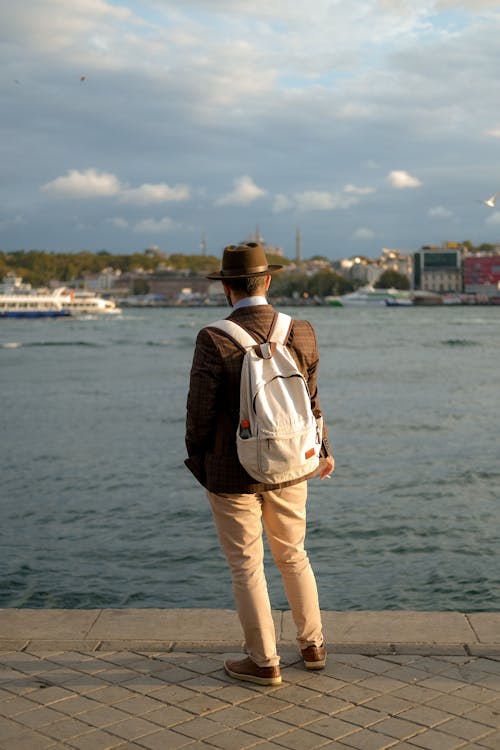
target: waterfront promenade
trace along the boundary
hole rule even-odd
[[[440,750],[500,749],[500,613],[352,612],[324,612],[324,623],[330,658],[324,671],[306,672],[294,642],[294,626],[289,612],[274,612],[284,679],[280,686],[265,687],[234,681],[223,672],[223,658],[241,654],[241,632],[235,612],[224,610],[160,609],[88,610],[48,610],[0,609],[0,750],[36,750],[72,748],[83,750],[154,750],[220,748],[230,750],[284,748],[303,750],[322,748],[378,750],[385,748]]]

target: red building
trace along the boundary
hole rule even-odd
[[[464,284],[466,293],[487,295],[488,297],[500,295],[500,255],[481,256],[473,255],[465,256],[464,269]]]

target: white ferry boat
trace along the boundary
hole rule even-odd
[[[49,294],[24,294],[17,293],[13,294],[0,294],[0,318],[49,318],[70,317],[71,313],[64,308],[61,300]]]
[[[0,294],[0,318],[52,318],[76,316],[83,314],[116,314],[122,312],[113,301],[104,299],[90,292],[73,292],[61,287],[51,293],[46,292],[28,293],[8,293]]]
[[[69,293],[65,290],[57,290],[61,295],[63,308],[69,311],[71,315],[88,314],[120,314],[121,310],[114,301],[103,298],[91,292],[85,291],[70,291]]]
[[[374,288],[371,284],[358,289],[354,292],[343,295],[339,298],[343,306],[360,306],[387,305],[386,300],[396,300],[405,301],[410,300],[409,293],[392,288],[386,289],[380,289]]]

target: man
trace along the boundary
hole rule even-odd
[[[221,330],[208,326],[199,332],[194,353],[187,404],[186,441],[188,456],[186,464],[201,484],[206,488],[220,542],[231,570],[234,598],[244,633],[247,657],[238,661],[225,661],[225,671],[234,678],[264,685],[280,684],[281,678],[274,626],[264,571],[262,528],[263,523],[272,554],[283,580],[287,597],[297,630],[297,638],[306,669],[320,669],[325,666],[326,657],[316,583],[305,549],[307,480],[319,472],[280,484],[265,485],[250,477],[239,463],[236,447],[236,435],[239,419],[240,378],[243,351]],[[281,269],[282,265],[269,265],[262,246],[255,242],[224,248],[221,271],[207,276],[222,281],[227,300],[234,310],[228,318],[244,326],[260,344],[268,339],[275,312],[265,297],[273,273]],[[308,321],[295,321],[286,344],[308,384],[313,412],[317,416],[321,414],[317,390],[318,353],[314,331]],[[324,427],[319,474],[323,480],[334,470],[334,462]]]

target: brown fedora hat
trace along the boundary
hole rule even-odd
[[[224,248],[221,270],[207,275],[208,279],[218,280],[235,279],[271,274],[282,269],[283,265],[269,265],[264,251],[260,244],[253,242],[249,242],[237,246],[231,245]]]

